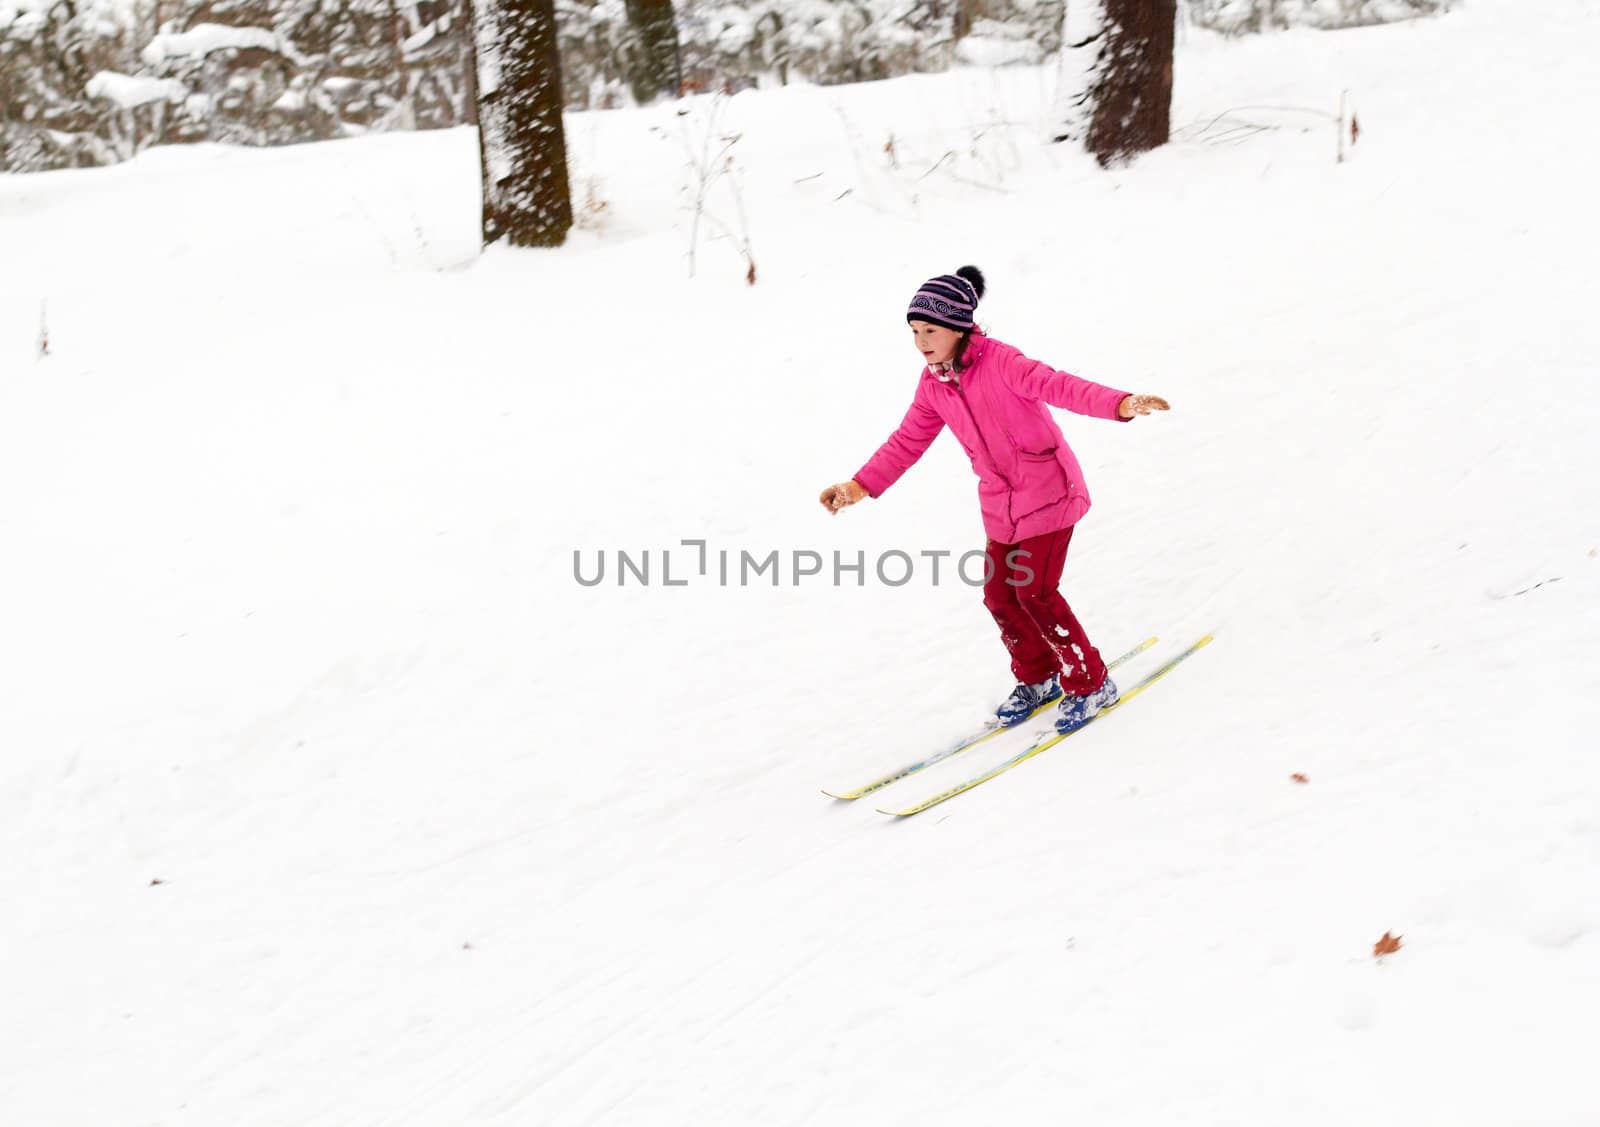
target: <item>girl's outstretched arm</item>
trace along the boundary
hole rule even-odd
[[[924,396],[925,381],[920,383],[910,408],[897,428],[853,478],[870,496],[876,498],[897,481],[925,452],[944,427],[944,420]]]
[[[1122,419],[1118,409],[1129,393],[1089,381],[1031,359],[1014,349],[1009,349],[1000,368],[1002,378],[1015,391],[1023,396],[1084,415],[1108,419]]]

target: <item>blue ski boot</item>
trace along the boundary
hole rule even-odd
[[[996,715],[1002,727],[1008,728],[1023,722],[1038,709],[1061,695],[1061,690],[1057,676],[1053,675],[1044,681],[1033,684],[1019,683],[1008,698],[998,709]]]
[[[1121,695],[1108,672],[1100,688],[1088,694],[1064,696],[1059,705],[1056,726],[1058,733],[1067,734],[1085,725],[1099,713],[1119,701]]]

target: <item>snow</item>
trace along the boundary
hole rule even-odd
[[[1069,137],[1078,143],[1088,134],[1093,105],[1087,101],[1088,93],[1097,83],[1104,47],[1103,39],[1107,17],[1105,0],[1080,0],[1067,5],[1062,35],[1063,49],[1058,55],[1056,81],[1055,127],[1051,137]],[[1175,56],[1174,71],[1183,62]]]
[[[154,36],[140,54],[147,66],[158,68],[169,60],[199,58],[219,50],[257,48],[278,53],[301,65],[308,63],[287,39],[268,29],[203,23],[178,33],[165,32]]]
[[[1045,55],[1037,45],[1027,38],[1008,33],[1007,25],[990,20],[976,20],[971,34],[956,44],[956,57],[960,62],[975,66],[998,67],[1022,63],[1039,64]]]
[[[0,4],[0,27],[19,13],[34,13],[45,14],[60,0],[3,0]],[[76,6],[80,13],[84,12],[116,22],[119,17],[132,13],[134,6],[126,0],[92,0],[88,3]]]
[[[128,75],[110,71],[100,71],[89,80],[85,89],[91,97],[109,100],[122,109],[132,109],[152,102],[165,101],[182,101],[190,95],[187,89],[180,81]]]
[[[20,9],[8,6],[0,9],[0,26],[8,30],[10,38],[25,41],[33,37],[48,24],[48,12],[37,9]]]
[[[402,41],[401,50],[407,58],[411,57],[432,43],[442,29],[438,23],[431,23]],[[415,13],[415,7],[407,10]]]
[[[574,185],[593,183],[605,218],[558,251],[477,250],[478,144],[468,129],[262,150],[157,147],[116,168],[0,177],[0,684],[1,1120],[51,1124],[928,1124],[1593,1125],[1600,1115],[1589,1066],[1600,999],[1600,662],[1600,412],[1589,247],[1597,244],[1593,42],[1600,11],[1577,0],[1481,0],[1435,22],[1232,40],[1186,31],[1175,71],[1178,142],[1113,172],[1049,144],[1054,64],[737,95],[722,108],[760,280],[750,287],[734,237],[703,244],[690,282],[684,138],[711,118],[709,100],[568,118]],[[982,545],[970,469],[946,437],[884,497],[828,518],[816,494],[857,467],[903,415],[917,374],[901,313],[918,282],[971,260],[990,280],[980,317],[997,336],[1063,368],[1172,401],[1172,413],[1123,425],[1061,415],[1096,502],[1071,545],[1065,593],[1108,654],[1160,633],[1133,677],[1207,631],[1217,640],[1124,710],[983,787],[904,823],[816,793],[865,781],[968,728],[1011,689],[1003,652],[975,589],[952,580],[879,583],[871,560]],[[866,553],[865,581],[724,585],[695,573],[686,538],[734,553]],[[577,550],[657,554],[652,585],[576,582]],[[999,739],[884,793],[913,801],[1019,750]],[[1364,132],[1341,166],[1330,121],[1346,89]],[[1222,141],[1199,127],[1229,110],[1260,129]],[[737,230],[726,178],[706,206]]]

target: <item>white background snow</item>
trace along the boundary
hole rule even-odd
[[[560,252],[477,250],[477,142],[467,130],[267,150],[156,149],[117,169],[0,177],[0,1120],[7,1124],[1329,1124],[1600,1124],[1593,1065],[1600,1000],[1600,462],[1594,269],[1599,6],[1589,0],[1480,0],[1445,18],[1378,29],[1179,42],[1173,144],[1117,172],[1046,141],[1054,66],[741,95],[725,107],[759,284],[727,238],[703,245],[689,281],[685,137],[707,124],[709,101],[568,119],[575,191],[606,205]],[[1129,679],[1205,631],[1218,640],[1125,710],[972,793],[902,823],[817,793],[866,781],[969,727],[1010,690],[1006,658],[976,590],[919,572],[910,584],[718,586],[678,547],[664,588],[660,552],[698,537],[714,552],[964,552],[982,544],[970,469],[947,437],[885,497],[828,518],[816,493],[853,472],[900,419],[919,373],[901,311],[918,282],[968,261],[990,275],[981,317],[995,335],[1062,369],[1172,401],[1172,414],[1122,427],[1062,414],[1096,501],[1070,553],[1064,590],[1107,655],[1161,634]],[[573,551],[654,553],[651,586],[577,585]],[[1021,735],[988,744],[884,793],[909,802],[1019,750]],[[1347,88],[1364,129],[1350,161],[1336,165],[1332,113]],[[724,176],[708,206],[736,234],[739,209]],[[1405,946],[1379,961],[1371,946],[1387,930]]]

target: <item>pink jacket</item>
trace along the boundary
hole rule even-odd
[[[900,425],[853,478],[874,498],[880,495],[920,458],[947,424],[965,450],[979,479],[978,494],[987,537],[1006,545],[1073,525],[1088,511],[1091,501],[1077,460],[1045,404],[1100,418],[1118,419],[1117,408],[1127,393],[1090,382],[1030,359],[1015,348],[973,332],[966,353],[967,370],[955,381],[942,380],[929,367],[923,370],[912,403]]]

